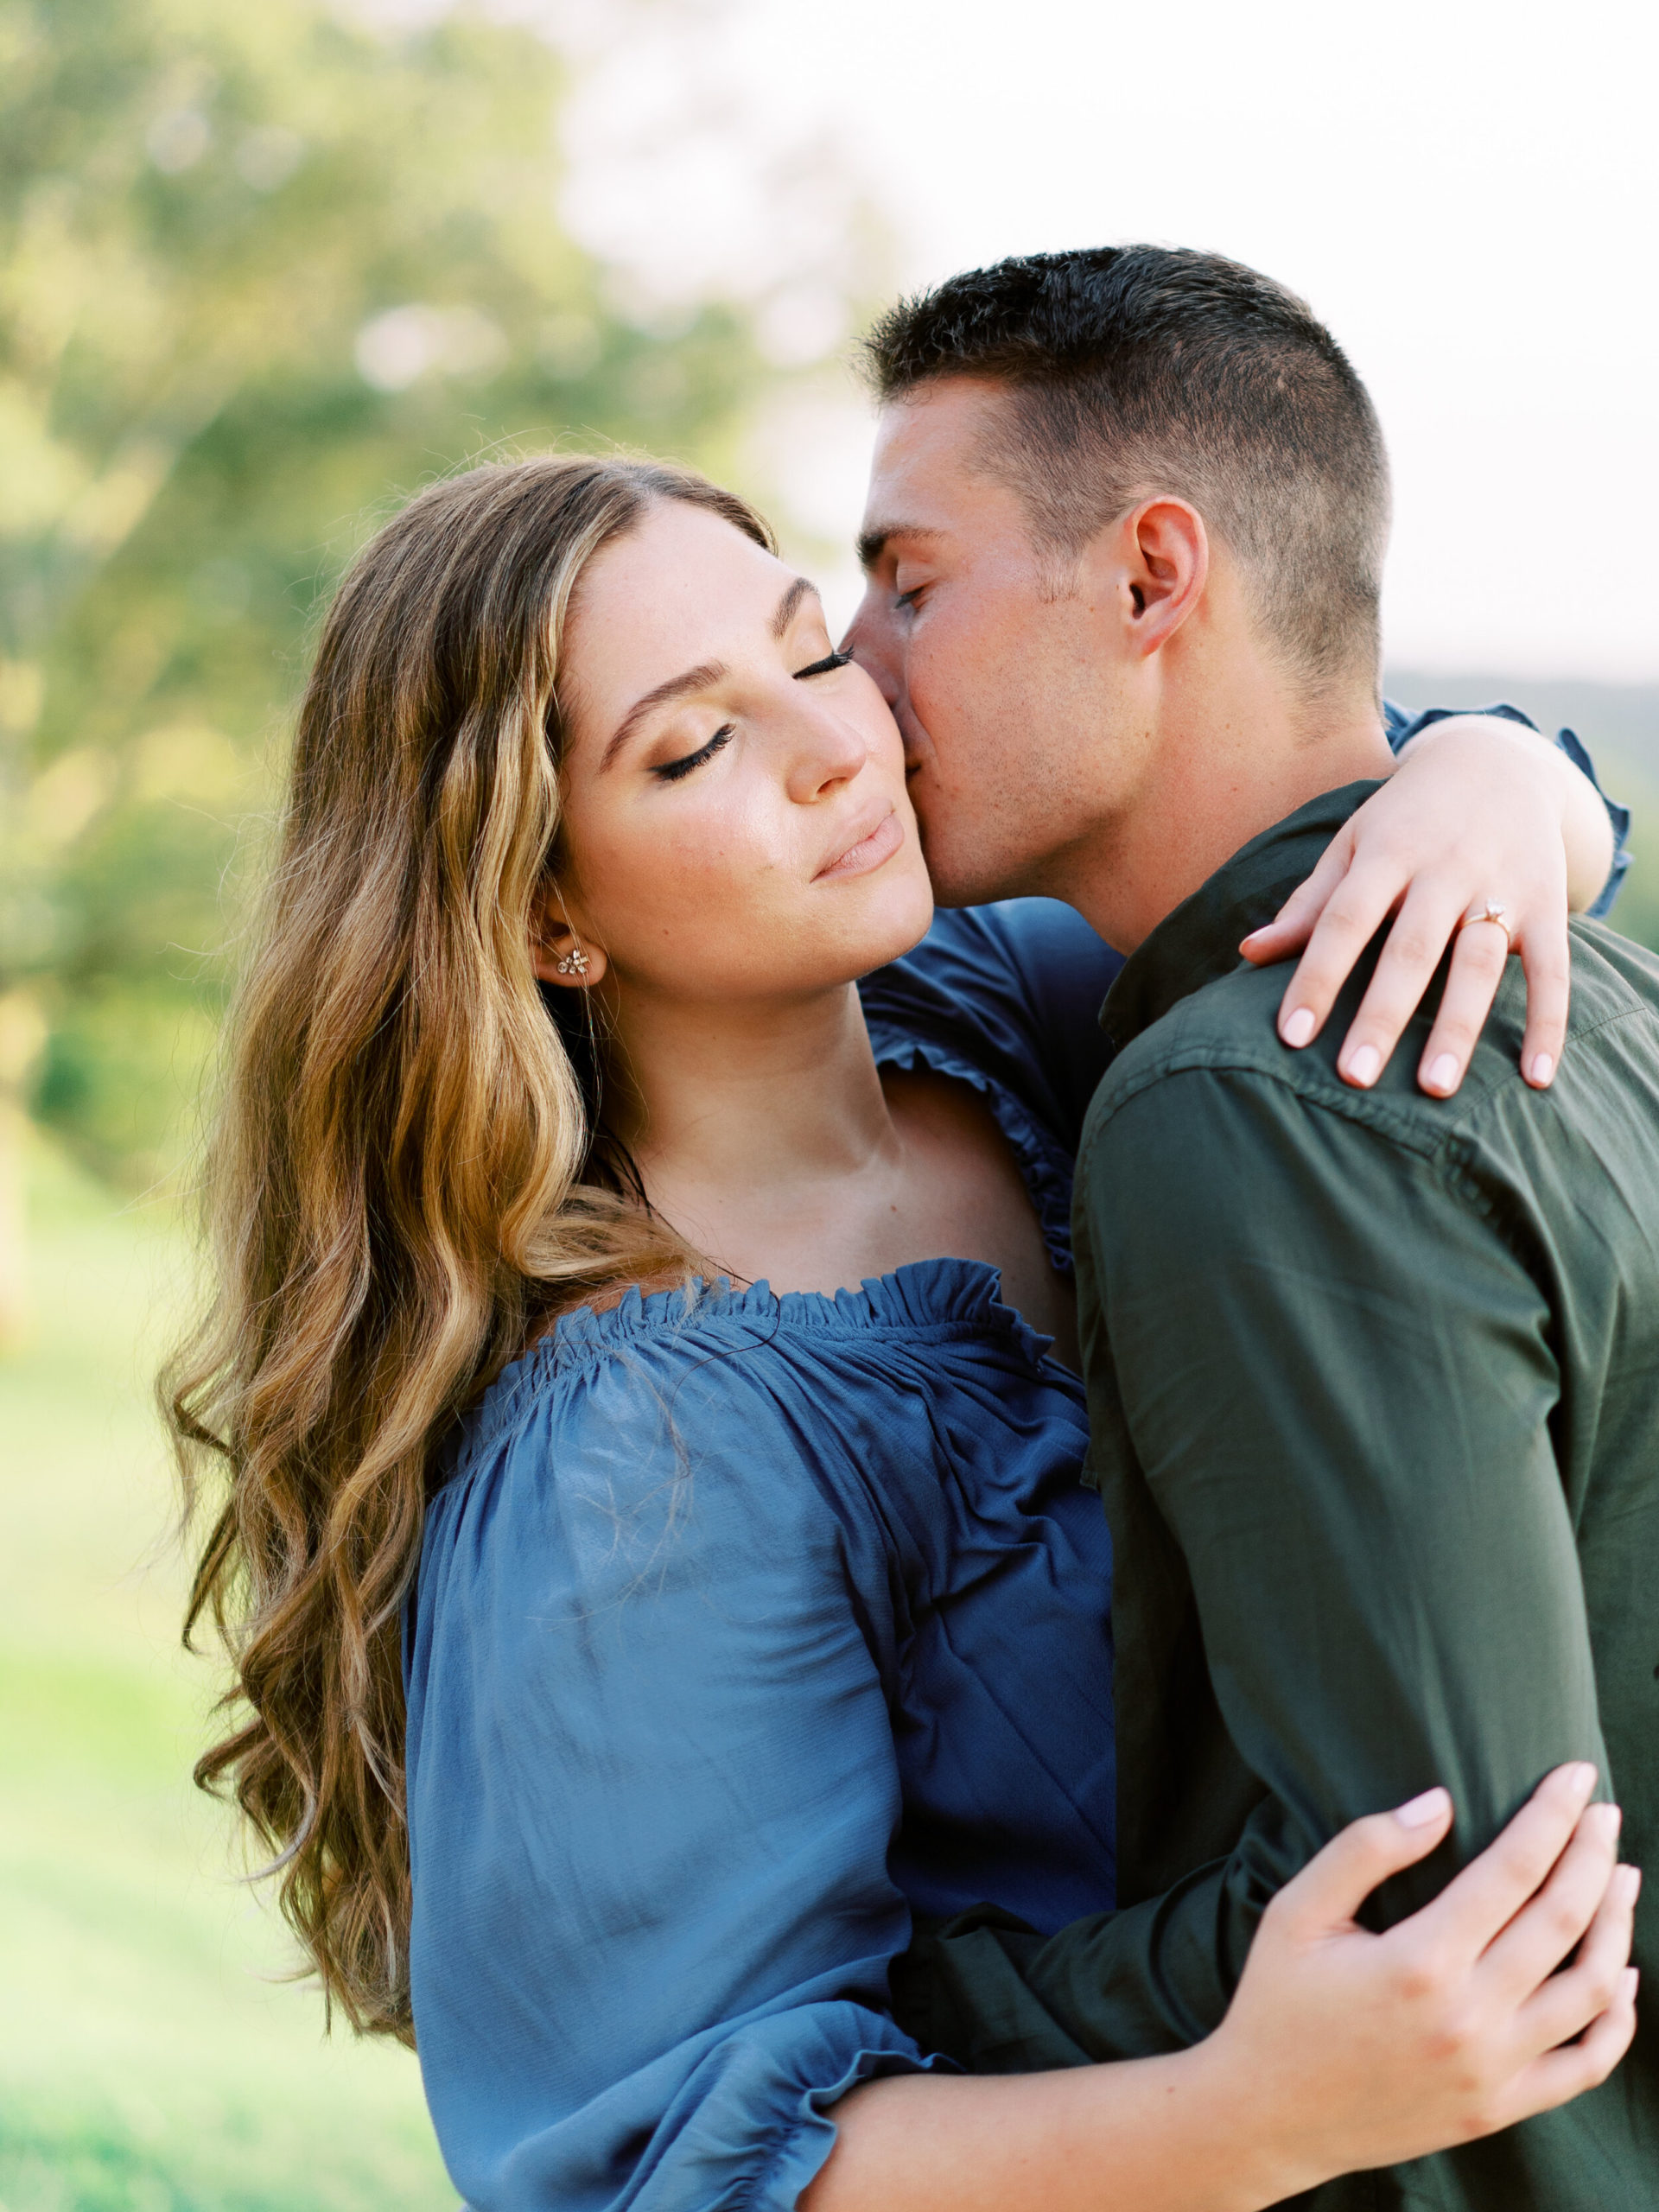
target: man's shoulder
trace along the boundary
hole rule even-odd
[[[1411,1022],[1375,1087],[1358,1090],[1337,1073],[1337,1054],[1376,964],[1374,945],[1340,995],[1319,1039],[1299,1051],[1285,1046],[1276,1033],[1276,1016],[1293,969],[1288,963],[1262,969],[1243,963],[1185,996],[1117,1054],[1097,1090],[1083,1133],[1084,1161],[1126,1117],[1139,1131],[1155,1126],[1177,1147],[1192,1146],[1192,1169],[1204,1173],[1199,1145],[1205,1122],[1236,1112],[1243,1090],[1287,1116],[1321,1115],[1422,1156],[1449,1148],[1529,1093],[1519,1071],[1528,1002],[1522,961],[1512,959],[1459,1090],[1452,1100],[1438,1100],[1420,1090],[1415,1076],[1440,995],[1436,987]],[[1608,1082],[1636,1079],[1659,1095],[1659,957],[1597,922],[1575,920],[1572,928],[1573,995],[1567,1051],[1593,1065],[1605,1060]]]
[[[1326,1100],[1342,1109],[1357,1096],[1335,1073],[1339,1007],[1319,1039],[1299,1052],[1286,1046],[1277,1035],[1276,1019],[1291,970],[1288,965],[1263,969],[1244,963],[1190,993],[1118,1052],[1096,1092],[1084,1132],[1085,1151],[1149,1093],[1158,1093],[1157,1111],[1175,1110],[1183,1118],[1224,1110],[1240,1082],[1268,1095],[1282,1090],[1286,1102]]]

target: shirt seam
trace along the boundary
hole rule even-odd
[[[1257,1047],[1216,1041],[1176,1047],[1157,1064],[1125,1080],[1085,1132],[1077,1166],[1080,1186],[1092,1165],[1094,1153],[1116,1114],[1166,1079],[1190,1072],[1250,1075],[1338,1119],[1373,1130],[1432,1164],[1471,1141],[1471,1121],[1488,1103],[1524,1082],[1517,1066],[1471,1098],[1460,1115],[1435,1128],[1419,1122],[1414,1111],[1366,1091],[1334,1091],[1293,1067],[1278,1066],[1260,1058]],[[1653,1009],[1639,1004],[1617,1008],[1568,1036],[1568,1050],[1626,1020],[1653,1020]],[[1460,1173],[1466,1172],[1467,1160],[1450,1163]]]

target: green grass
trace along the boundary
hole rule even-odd
[[[197,1794],[188,1779],[214,1685],[212,1668],[176,1648],[182,1564],[167,1534],[172,1503],[159,1433],[148,1405],[149,1377],[186,1275],[185,1247],[161,1213],[127,1208],[42,1151],[35,1160],[31,1205],[35,1321],[23,1351],[0,1362],[0,2212],[418,2212],[454,2206],[423,2109],[416,2060],[404,2050],[325,2034],[315,1987],[280,1980],[293,1955],[268,1910],[238,1881],[226,1815]]]

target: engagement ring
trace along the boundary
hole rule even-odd
[[[1488,899],[1478,910],[1472,911],[1464,917],[1463,926],[1466,927],[1474,923],[1489,922],[1497,925],[1504,932],[1507,944],[1512,949],[1513,940],[1509,923],[1507,909],[1502,903]]]

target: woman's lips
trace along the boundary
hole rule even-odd
[[[895,811],[890,810],[876,826],[818,872],[816,880],[858,875],[873,870],[892,857],[903,843],[903,830]]]

